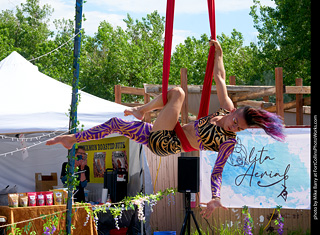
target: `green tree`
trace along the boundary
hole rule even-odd
[[[182,43],[177,46],[172,58],[172,63],[171,78],[170,83],[180,84],[180,68],[184,67],[188,69],[188,84],[202,85],[204,79],[209,49],[209,42],[208,44],[209,37],[204,33],[199,40],[193,37],[189,37]],[[224,55],[224,64],[226,72],[226,77],[233,76],[237,76],[237,84],[247,84],[252,83],[257,76],[257,71],[255,67],[260,65],[254,61],[254,46],[243,46],[244,40],[241,33],[234,29],[230,37],[223,33],[217,36],[217,40],[221,43]]]
[[[228,35],[223,33],[217,37],[221,44],[224,52],[224,61],[227,78],[232,75],[237,76],[237,84],[249,84],[271,85],[274,80],[274,67],[284,67],[285,85],[292,85],[296,77],[303,77],[305,86],[310,84],[310,57],[311,52],[310,41],[310,0],[275,0],[276,8],[262,6],[258,0],[255,0],[250,13],[253,18],[255,26],[259,33],[257,44],[244,45],[243,35],[235,29]],[[114,28],[106,21],[101,22],[94,36],[87,36],[83,30],[80,66],[80,88],[94,95],[110,100],[114,99],[114,85],[118,84],[133,87],[142,87],[144,83],[158,84],[162,82],[164,19],[156,11],[139,20],[135,20],[128,14],[125,22],[127,26],[125,30],[119,27]],[[74,34],[74,22],[70,20],[52,20],[56,27],[55,33],[49,30],[49,22],[53,10],[49,5],[39,6],[39,0],[27,0],[25,4],[18,6],[15,12],[7,10],[0,12],[0,61],[13,51],[17,51],[29,60],[49,52],[59,47],[58,51],[31,62],[37,65],[40,71],[58,80],[70,85],[72,81],[73,39],[66,43]],[[180,84],[180,69],[184,67],[188,69],[188,83],[198,85],[203,83],[209,49],[208,36],[204,33],[199,39],[189,37],[175,48],[171,61],[170,84]],[[130,102],[137,99],[137,97],[125,97],[125,101]]]
[[[136,20],[135,23],[129,14],[125,20],[127,27],[126,32],[129,37],[129,43],[130,47],[128,52],[129,62],[128,66],[130,71],[129,76],[130,80],[128,84],[139,86],[141,87],[144,83],[157,83],[161,82],[162,78],[162,66],[163,46],[164,38],[163,40],[164,26],[164,18],[159,15],[157,11],[147,15],[146,19],[143,16],[142,21]]]
[[[86,37],[83,49],[84,58],[81,58],[81,63],[80,67],[81,71],[81,84],[84,90],[99,97],[109,99],[109,100],[113,99],[113,88],[115,84],[118,84],[125,79],[126,69],[125,71],[126,58],[123,54],[126,47],[128,47],[124,32],[119,26],[115,31],[111,25],[103,20],[100,24],[98,31],[94,37]]]
[[[1,44],[0,51],[0,60],[1,60],[8,56],[12,51],[16,50],[15,45],[15,41],[13,37],[12,36],[13,32],[12,29],[17,25],[16,20],[12,11],[6,10],[7,11],[2,11],[0,14],[0,46]]]
[[[0,52],[0,58],[1,60],[9,55],[13,51],[17,51],[24,57],[29,60],[39,68],[39,71],[45,73],[45,74],[65,83],[70,84],[72,79],[73,40],[72,40],[58,50],[47,56],[44,56],[39,59],[32,60],[47,53],[57,48],[74,36],[74,23],[70,20],[55,20],[53,21],[57,29],[55,35],[49,28],[50,17],[53,11],[53,9],[48,5],[40,6],[39,0],[27,0],[26,3],[16,7],[15,14],[13,11],[5,10],[0,13],[0,41],[1,45]]]
[[[180,84],[180,68],[187,68],[188,72],[188,84],[193,84],[195,85],[202,84],[204,79],[207,61],[209,50],[209,38],[206,34],[202,34],[199,40],[193,37],[187,37],[183,44],[181,43],[176,47],[172,57],[170,76],[169,84]]]
[[[7,48],[7,51],[1,50],[0,59],[2,59],[10,54],[14,50],[18,51],[21,55],[28,59],[32,59],[32,56],[37,56],[42,54],[44,49],[44,44],[46,44],[49,37],[54,35],[49,29],[48,24],[49,18],[52,13],[52,8],[47,4],[42,7],[39,6],[39,0],[27,0],[25,4],[22,3],[21,6],[16,8],[16,12],[14,15],[13,11],[7,10],[0,12],[0,39],[2,43],[3,48]]]
[[[164,29],[164,18],[160,16],[157,12],[153,12],[141,21],[138,20],[134,21],[128,14],[125,20],[127,27],[125,31],[118,26],[115,30],[110,24],[105,21],[101,22],[97,32],[94,37],[87,37],[84,43],[84,48],[85,54],[80,67],[83,72],[81,75],[81,84],[85,90],[97,96],[111,100],[114,98],[114,85],[119,84],[134,87],[142,87],[144,83],[160,83],[162,72],[162,48],[163,40],[162,36]]]
[[[259,0],[254,0],[254,4],[251,8],[250,14],[253,18],[255,28],[259,31],[258,40],[259,49],[256,55],[256,59],[264,62],[264,66],[266,70],[274,70],[275,67],[283,67],[284,69],[285,76],[284,80],[287,85],[293,85],[296,77],[302,77],[305,84],[310,84],[311,72],[311,0],[275,0],[276,8],[262,6]]]
[[[259,62],[255,60],[254,55],[254,51],[255,47],[253,44],[249,46],[244,46],[244,39],[242,33],[238,32],[237,30],[233,29],[230,37],[223,33],[222,32],[221,36],[217,36],[218,41],[220,42],[223,50],[225,70],[226,70],[226,77],[228,81],[229,76],[236,76],[238,85],[249,85],[253,83],[257,78],[259,70],[257,69],[259,66]]]
[[[70,20],[61,19],[63,20],[54,20],[53,22],[56,28],[56,32],[54,38],[46,40],[48,41],[42,45],[42,55],[47,53],[53,51],[50,55],[42,57],[39,59],[32,62],[38,67],[41,72],[66,84],[71,85],[73,77],[72,69],[73,61],[73,52],[74,42],[73,38],[74,34],[74,22]],[[54,51],[53,50],[59,47],[59,49]]]

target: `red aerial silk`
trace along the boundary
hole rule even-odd
[[[215,48],[213,45],[212,47],[210,47],[208,59],[207,63],[205,76],[203,86],[202,94],[201,98],[199,111],[198,115],[198,119],[200,118],[208,115],[209,109],[210,98],[211,90],[213,75],[214,64]],[[215,7],[214,0],[208,0],[208,5],[209,19],[211,34],[211,39],[217,40],[216,39],[215,16]]]
[[[173,28],[174,12],[175,0],[167,0],[166,20],[165,29],[164,53],[163,62],[163,70],[162,91],[163,103],[166,104],[167,100],[167,94],[168,88],[170,67],[171,55],[172,44]],[[210,47],[206,70],[203,87],[198,116],[200,118],[208,115],[213,74],[215,47]],[[194,151],[198,151],[192,147],[189,142],[179,122],[178,121],[174,130],[181,142],[183,150],[187,152]],[[214,0],[208,0],[208,6],[209,18],[211,33],[211,38],[216,40],[215,17],[215,7]]]

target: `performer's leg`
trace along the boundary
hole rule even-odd
[[[132,115],[134,115],[137,119],[142,120],[144,117],[145,113],[149,112],[156,109],[161,109],[164,107],[163,102],[162,95],[160,95],[148,103],[141,106],[135,107],[131,107],[125,110],[124,113],[125,116]],[[179,86],[168,91],[167,96],[168,101],[166,105],[172,105],[168,103],[170,100],[174,100],[174,102],[177,106],[183,106],[182,105],[182,103],[180,105],[180,98],[182,98],[182,102],[184,101],[184,91]],[[179,113],[181,109],[181,108],[182,107],[179,107]]]
[[[151,124],[139,121],[125,121],[119,118],[115,117],[102,124],[89,129],[85,131],[74,134],[61,136],[54,138],[51,140],[47,141],[46,145],[62,144],[65,148],[72,149],[73,144],[87,141],[91,140],[95,140],[103,138],[113,133],[117,133],[127,137],[139,143],[144,144],[148,144],[148,137],[152,128]]]
[[[82,142],[95,139],[100,139],[112,133],[118,133],[134,140],[139,143],[146,144],[148,143],[148,137],[151,131],[166,130],[173,130],[178,120],[181,109],[185,96],[184,92],[181,88],[177,87],[172,89],[168,92],[167,98],[168,100],[164,108],[162,98],[160,95],[149,104],[147,104],[138,109],[144,116],[144,113],[158,108],[163,108],[153,126],[153,128],[151,124],[143,122],[127,122],[123,120],[117,118],[113,118],[101,125],[92,128],[86,131],[70,135],[66,135],[57,137],[51,140],[47,141],[46,145],[52,145],[60,143],[66,148],[71,149],[73,145],[78,142]]]
[[[168,101],[163,108],[155,122],[149,137],[149,141],[148,146],[151,151],[156,154],[160,156],[166,156],[171,154],[175,154],[181,152],[182,148],[181,147],[181,143],[179,139],[173,130],[177,123],[179,115],[182,105],[185,96],[183,90],[180,88],[176,88],[169,91],[167,97]]]
[[[117,133],[121,135],[125,136],[141,144],[147,144],[149,135],[152,128],[152,125],[149,123],[138,121],[126,121],[116,117],[115,117],[102,124],[82,132],[76,133],[75,136],[78,143],[94,139],[101,139],[113,133]]]
[[[165,130],[173,130],[177,123],[182,106],[183,103],[185,98],[185,94],[182,88],[178,87],[177,87],[170,90],[167,95],[167,102],[159,114],[153,126],[152,131]]]
[[[125,116],[132,115],[136,117],[137,119],[142,120],[144,117],[145,113],[149,112],[156,109],[161,109],[163,108],[163,104],[162,95],[158,95],[155,99],[152,100],[148,103],[141,106],[135,107],[131,107],[125,110],[124,113]]]

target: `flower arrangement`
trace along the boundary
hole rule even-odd
[[[53,215],[48,217],[43,217],[43,220],[47,220],[46,221],[43,225],[43,234],[45,235],[49,235],[54,234],[54,233],[56,230],[59,223],[59,217],[57,215]]]
[[[141,193],[133,197],[128,197],[117,203],[108,203],[101,205],[96,205],[93,211],[87,204],[78,203],[76,208],[83,208],[86,210],[87,214],[86,220],[83,225],[85,226],[88,224],[91,217],[95,223],[96,228],[98,225],[98,213],[110,211],[114,218],[116,228],[120,229],[119,226],[119,221],[121,218],[124,210],[133,209],[137,208],[139,220],[145,222],[144,207],[147,203],[150,207],[151,212],[153,211],[153,207],[165,196],[167,197],[168,203],[174,203],[174,196],[176,192],[176,189],[171,188],[163,191],[160,191],[155,194],[145,195],[141,194]],[[46,235],[57,234],[62,234],[66,231],[60,231],[58,230],[60,219],[65,219],[65,211],[61,211],[50,215],[41,215],[37,218],[44,220],[42,234]],[[35,219],[32,219],[27,225],[22,228],[18,228],[17,224],[7,225],[6,231],[11,235],[15,234],[20,235],[24,234],[33,235],[37,234],[33,223]],[[243,229],[236,229],[240,234],[253,235],[253,220],[249,212],[248,206],[243,206],[242,214],[245,215]],[[279,213],[274,222],[274,224],[278,227],[277,232],[279,235],[283,235],[284,219],[280,212],[281,206],[277,206],[275,209]],[[231,231],[230,228],[223,228],[219,231]],[[265,228],[269,225],[273,217],[273,214],[269,222]],[[56,216],[62,212],[62,217]],[[75,229],[74,224],[71,229]],[[10,228],[13,232],[9,232]],[[264,229],[260,231],[263,232]]]
[[[156,194],[144,195],[140,193],[133,197],[126,197],[121,201],[117,203],[106,203],[102,205],[97,205],[94,209],[92,215],[90,207],[84,207],[87,212],[87,218],[84,224],[85,225],[88,223],[90,216],[95,220],[96,227],[98,222],[97,215],[100,211],[106,213],[108,209],[114,217],[115,223],[116,228],[119,229],[119,225],[118,223],[122,216],[122,212],[131,208],[134,210],[136,205],[138,212],[138,220],[145,222],[144,207],[147,202],[150,207],[152,213],[153,208],[157,203],[160,200],[165,196],[171,196],[175,195],[176,189],[171,188],[163,191],[159,190]]]
[[[244,214],[245,215],[243,231],[244,231],[244,234],[251,235],[253,235],[252,230],[253,219],[252,218],[248,210],[248,206],[244,206],[242,210],[242,214]]]
[[[278,218],[274,221],[275,225],[277,225],[280,227],[277,230],[278,234],[281,235],[283,234],[284,219],[281,214],[280,211],[280,209],[283,207],[279,205],[276,208],[278,212]]]
[[[51,229],[48,227],[43,228],[43,234],[46,235],[51,235],[52,234],[56,231],[56,227],[54,226],[53,225]]]

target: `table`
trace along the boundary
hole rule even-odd
[[[66,230],[66,205],[54,205],[52,206],[47,206],[25,207],[12,208],[7,206],[0,206],[0,216],[5,216],[7,219],[7,224],[18,223],[16,222],[24,221],[35,218],[38,219],[17,224],[16,227],[22,229],[22,231],[30,227],[29,233],[34,230],[38,234],[43,234],[43,225],[46,223],[52,223],[52,221],[58,220],[57,231],[62,231]],[[85,227],[84,225],[87,220],[87,213],[85,209],[79,205],[73,205],[72,215],[72,225],[75,227],[72,230],[72,234],[83,235],[97,235],[97,231],[95,227],[94,222],[90,216],[86,225]],[[92,212],[92,208],[90,204],[86,204],[86,205]],[[7,231],[12,233],[12,228]],[[45,215],[51,215],[46,217],[40,217]]]
[[[105,212],[99,212],[97,213],[98,221],[98,228],[99,234],[109,234],[109,230],[117,228],[115,226],[115,221],[111,213],[108,208],[107,208]],[[119,227],[122,228],[126,227],[130,229],[132,229],[135,224],[134,223],[135,221],[133,217],[135,212],[135,211],[130,209],[128,210],[123,210],[122,214],[122,218],[118,220]]]

